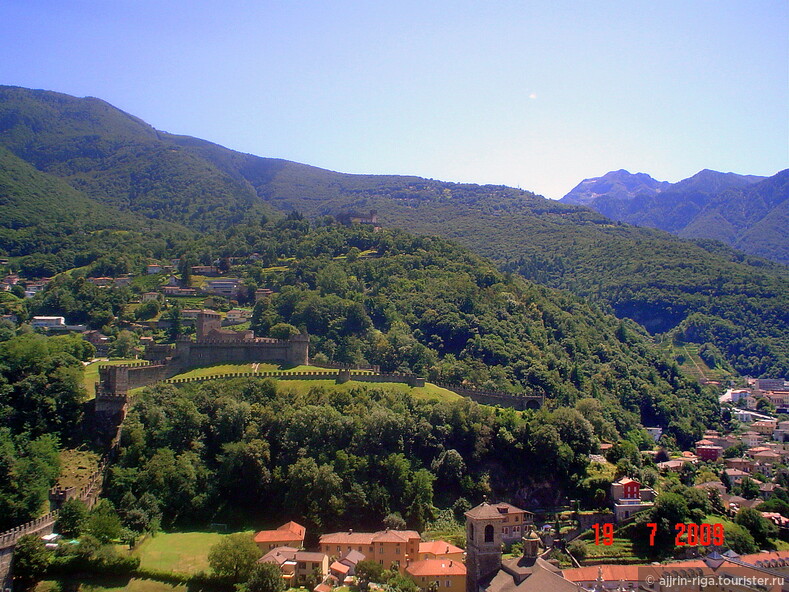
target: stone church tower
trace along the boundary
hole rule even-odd
[[[466,557],[467,578],[466,587],[466,592],[477,592],[479,582],[485,577],[494,573],[501,568],[503,516],[495,506],[484,502],[465,513],[466,519],[466,538],[467,542]]]

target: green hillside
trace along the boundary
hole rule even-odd
[[[514,188],[449,183],[413,177],[341,174],[295,163],[243,154],[194,138],[163,133],[97,99],[78,99],[54,93],[2,86],[0,93],[0,143],[42,170],[56,174],[90,196],[149,217],[176,221],[198,230],[218,229],[243,220],[259,220],[262,213],[298,211],[311,218],[351,211],[377,210],[383,226],[398,226],[411,232],[448,237],[499,263],[504,268],[551,287],[567,289],[607,307],[621,317],[631,317],[653,333],[673,332],[682,338],[715,344],[738,372],[756,375],[789,375],[789,271],[786,266],[751,257],[712,241],[692,242],[659,231],[614,223],[586,208],[562,204]],[[780,227],[782,218],[776,214],[768,228]]]

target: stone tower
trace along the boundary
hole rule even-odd
[[[477,592],[479,583],[483,578],[495,572],[501,567],[503,516],[494,505],[484,502],[465,513],[466,521],[467,556],[466,561],[467,573],[466,592]]]
[[[196,332],[197,340],[200,341],[206,339],[212,330],[221,330],[221,315],[214,311],[204,309],[197,314],[196,323]]]

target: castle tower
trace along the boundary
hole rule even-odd
[[[466,560],[467,575],[466,592],[477,592],[479,583],[483,578],[495,572],[501,567],[502,545],[502,533],[504,517],[494,505],[484,502],[465,513],[466,519],[466,537],[467,541]]]
[[[205,309],[200,311],[197,315],[196,322],[196,332],[197,342],[206,339],[213,330],[221,330],[221,315],[214,311]]]

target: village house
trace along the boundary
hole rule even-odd
[[[732,486],[740,484],[740,483],[745,477],[749,477],[748,473],[745,472],[738,469],[730,469],[726,468],[728,469],[724,469],[724,475],[728,478],[729,482]]]
[[[724,465],[726,468],[737,469],[746,473],[751,473],[754,467],[754,462],[752,459],[745,457],[736,457],[724,459]]]
[[[98,277],[86,278],[86,281],[98,287],[103,288],[114,286],[115,282],[114,278],[104,276]]]
[[[641,483],[628,477],[624,477],[612,483],[610,492],[613,502],[615,518],[617,522],[621,521],[628,518],[636,513],[653,507],[653,501],[655,497],[655,491],[647,487],[642,487]]]
[[[226,313],[225,320],[228,323],[236,324],[243,323],[251,317],[251,311],[239,309],[232,309]]]
[[[263,288],[259,288],[255,290],[254,298],[256,302],[262,299],[270,296],[274,293],[273,290]]]
[[[723,448],[714,444],[711,440],[705,439],[696,442],[696,454],[698,458],[704,461],[713,462],[717,461],[723,455]]]
[[[752,431],[749,431],[741,434],[740,439],[746,447],[751,448],[757,446],[762,440],[762,436],[756,432]]]
[[[159,293],[155,292],[146,292],[142,294],[141,299],[142,302],[146,302],[156,300],[159,298]]]
[[[191,271],[193,275],[212,276],[216,276],[220,275],[220,271],[217,266],[211,265],[196,265],[191,267]]]
[[[361,561],[365,560],[365,555],[357,550],[351,550],[330,565],[329,570],[330,575],[341,585],[346,585],[351,583],[355,575],[356,565]]]
[[[35,328],[60,329],[65,329],[66,325],[65,318],[61,316],[34,316],[31,321],[31,326]]]
[[[423,542],[419,544],[418,560],[435,559],[445,559],[463,561],[465,553],[463,549],[444,541],[439,540],[433,541]]]
[[[290,521],[273,530],[264,530],[256,533],[253,540],[264,553],[278,547],[292,547],[297,549],[302,547],[306,531],[304,527],[295,522]]]
[[[386,569],[394,567],[402,571],[408,560],[415,560],[418,556],[421,539],[418,532],[407,530],[403,531],[387,529],[379,532],[357,532],[351,531],[330,533],[321,536],[319,542],[319,548],[322,553],[336,557],[340,557],[352,550],[356,550],[365,555],[367,559],[377,562]]]
[[[435,591],[458,592],[465,592],[467,571],[465,566],[461,561],[442,559],[425,559],[410,563],[405,569],[406,574],[423,592],[427,592],[432,585]]]
[[[92,330],[88,331],[85,331],[82,335],[84,339],[96,347],[96,355],[100,357],[108,356],[109,350],[109,344],[110,340],[109,337],[96,330]]]
[[[164,286],[162,289],[162,293],[167,296],[171,296],[175,297],[182,296],[195,296],[198,291],[194,288],[183,288],[176,286]]]
[[[221,278],[223,279],[207,280],[203,288],[204,291],[210,294],[219,295],[231,299],[237,298],[239,290],[241,284],[241,280],[236,278]]]
[[[777,420],[758,420],[760,421],[753,422],[750,426],[751,430],[761,435],[771,436],[775,430],[777,426]]]
[[[726,494],[726,488],[724,484],[720,481],[710,481],[702,483],[692,486],[696,489],[708,490],[714,490],[721,494]]]
[[[288,587],[298,587],[307,583],[311,579],[321,583],[329,573],[329,563],[328,556],[323,553],[303,551],[290,547],[278,547],[271,550],[258,560],[258,563],[272,563],[278,566],[285,582]]]
[[[163,269],[161,265],[157,263],[149,263],[146,267],[146,273],[150,275],[162,273]]]

